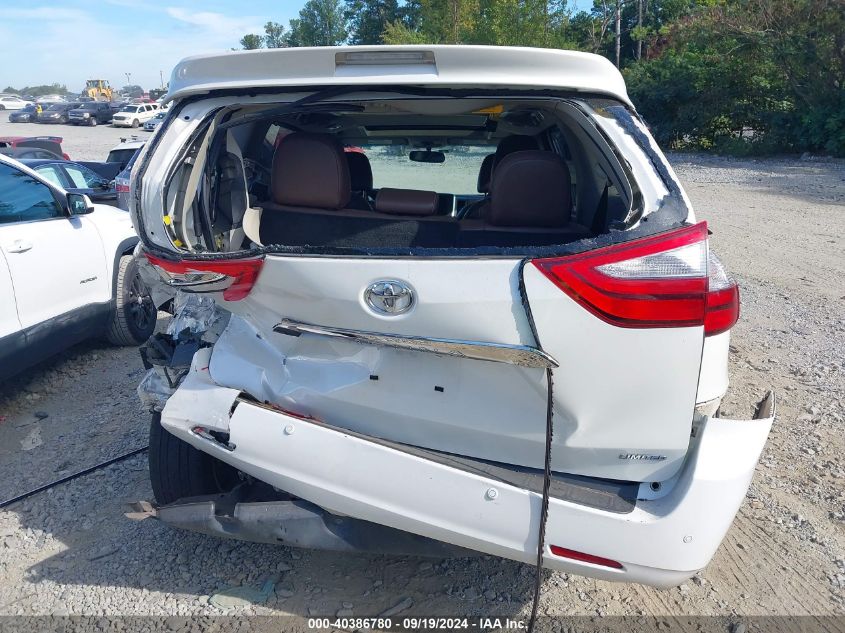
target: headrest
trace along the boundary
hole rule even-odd
[[[328,209],[342,209],[348,204],[351,194],[349,167],[341,145],[334,137],[327,135],[296,132],[283,138],[275,152],[272,165],[271,180],[271,194],[274,202],[283,205]]]
[[[483,160],[479,170],[477,185],[477,191],[480,193],[488,193],[495,159],[495,154],[488,154]]]
[[[436,192],[404,189],[381,188],[378,193],[375,202],[375,210],[384,214],[411,216],[428,216],[436,214],[438,206],[438,197]]]
[[[352,191],[370,191],[373,187],[373,175],[370,162],[367,156],[363,153],[355,151],[346,151],[345,156],[349,167],[351,187]]]
[[[515,152],[533,150],[540,150],[539,142],[534,137],[526,135],[512,135],[502,138],[498,143],[495,155],[494,167],[500,163],[505,157]]]
[[[521,227],[559,227],[569,223],[571,214],[571,180],[568,167],[558,155],[550,151],[531,150],[513,153],[503,159],[495,168],[491,183],[491,207],[487,220],[490,225]]]

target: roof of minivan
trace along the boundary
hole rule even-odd
[[[518,47],[415,45],[411,46],[374,46],[287,48],[240,51],[189,57],[178,63],[172,74],[167,101],[221,89],[284,88],[300,86],[364,85],[410,85],[436,87],[534,88],[570,90],[607,95],[630,104],[622,76],[609,60],[597,55],[575,51]]]

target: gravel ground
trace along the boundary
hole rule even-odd
[[[778,392],[778,418],[747,499],[711,566],[681,587],[663,591],[633,585],[611,584],[558,573],[546,573],[540,612],[552,615],[718,615],[730,617],[762,615],[845,615],[845,468],[844,449],[845,247],[840,227],[845,219],[845,162],[828,160],[734,160],[688,155],[670,157],[701,217],[711,222],[714,246],[742,286],[742,318],[733,335],[730,391],[723,405],[723,416],[747,417],[767,388]],[[534,580],[532,567],[489,557],[441,562],[410,558],[331,554],[220,540],[170,529],[152,520],[133,522],[123,517],[123,503],[151,497],[143,454],[56,488],[0,512],[0,614],[140,614],[163,615],[267,614],[374,615],[400,603],[404,614],[527,614]],[[142,373],[137,351],[93,342],[78,346],[0,386],[0,498],[7,497],[146,443],[148,420],[133,391]],[[64,136],[66,152],[80,159],[102,159],[125,130],[15,125],[0,123],[0,134],[53,133]],[[235,585],[261,585],[269,577],[277,585],[264,604],[223,610],[208,601],[216,591]]]

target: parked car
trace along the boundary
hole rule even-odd
[[[143,127],[145,131],[151,132],[155,130],[158,126],[164,119],[167,113],[163,111],[159,111],[153,118],[144,123]]]
[[[79,107],[81,104],[77,102],[69,103],[55,103],[42,110],[42,113],[36,116],[37,123],[69,123],[69,112],[73,109]]]
[[[121,138],[121,142],[111,149],[106,159],[107,162],[119,164],[121,170],[125,169],[132,159],[145,144],[146,140],[141,140],[136,136]]]
[[[114,180],[108,180],[84,165],[70,161],[45,159],[25,159],[20,162],[39,174],[44,179],[68,192],[86,195],[94,202],[108,204],[115,206],[117,199]]]
[[[102,178],[109,181],[115,181],[118,206],[121,204],[121,195],[125,195],[122,189],[123,185],[118,175],[125,169],[130,160],[140,147],[144,146],[144,141],[137,140],[136,136],[131,139],[121,139],[121,142],[110,151],[105,162],[95,161],[76,161],[80,164],[88,168],[96,173]],[[123,210],[128,210],[128,207],[122,206]]]
[[[153,366],[138,390],[153,409],[149,463],[158,519],[218,536],[340,550],[379,548],[405,553],[463,548],[587,576],[666,587],[679,584],[708,565],[743,501],[775,416],[773,394],[762,397],[752,420],[729,420],[717,414],[728,383],[728,344],[739,313],[739,290],[715,255],[706,223],[697,219],[680,183],[633,107],[620,72],[604,57],[571,51],[465,46],[288,48],[193,57],[177,64],[169,90],[173,111],[133,167],[131,211],[149,260],[169,286],[180,289],[173,326],[142,351]]]
[[[158,108],[157,104],[141,104],[128,104],[123,106],[114,116],[112,122],[114,126],[123,127],[131,127],[136,128],[147,121],[153,118],[157,112]]]
[[[13,136],[0,137],[0,151],[5,150],[41,149],[49,152],[49,155],[39,156],[23,156],[30,158],[46,158],[57,157],[69,160],[70,158],[63,150],[61,144],[64,138],[55,136],[35,136],[31,137]]]
[[[47,150],[35,147],[13,148],[6,148],[0,147],[0,154],[19,161],[24,160],[42,159],[49,160],[63,160],[63,157]]]
[[[0,155],[0,294],[4,299],[0,304],[0,381],[84,339],[102,335],[116,345],[138,345],[147,339],[155,327],[156,313],[148,288],[139,277],[137,263],[131,254],[138,240],[127,214],[110,206],[95,205],[84,195],[64,191],[20,163]]]
[[[77,125],[85,125],[94,126],[109,123],[112,119],[113,113],[109,103],[93,101],[81,104],[78,108],[70,110],[68,114],[69,118],[69,123]]]
[[[16,95],[2,94],[4,95],[0,95],[0,110],[19,110],[32,103],[23,99]]]
[[[10,113],[8,118],[9,122],[15,123],[34,122],[36,118],[36,106],[31,103],[20,109],[15,110]]]
[[[121,209],[128,211],[129,207],[130,186],[132,169],[140,154],[140,147],[134,153],[125,167],[115,178],[115,190],[117,195],[116,206]]]
[[[54,93],[54,94],[43,95],[37,98],[37,102],[44,104],[63,103],[67,101],[67,98],[63,95],[58,94]]]

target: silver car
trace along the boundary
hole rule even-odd
[[[156,114],[156,116],[144,123],[143,129],[148,132],[153,132],[165,118],[166,112],[163,111]]]

